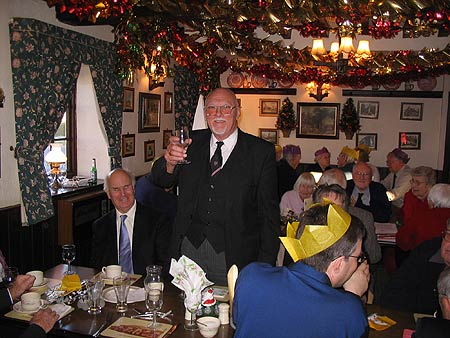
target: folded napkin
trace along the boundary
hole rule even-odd
[[[204,288],[214,284],[207,279],[205,273],[197,263],[183,255],[178,261],[172,259],[169,272],[174,278],[171,283],[186,293],[185,303],[187,309],[194,311],[201,305],[201,293]]]
[[[61,291],[70,292],[82,289],[81,288],[81,283],[80,278],[78,274],[73,274],[69,275],[65,275],[62,280],[62,282],[60,287]]]

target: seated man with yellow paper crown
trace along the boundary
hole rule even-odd
[[[288,267],[275,267],[262,263],[252,263],[243,269],[238,278],[235,291],[233,316],[236,327],[235,338],[244,337],[287,337],[304,338],[362,337],[368,334],[368,323],[360,297],[367,291],[369,277],[369,269],[362,251],[362,240],[364,236],[364,229],[359,219],[353,218],[337,205],[314,206],[302,214],[299,229],[289,226],[287,236],[280,238],[295,263]]]

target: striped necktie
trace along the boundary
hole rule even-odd
[[[222,165],[223,158],[222,157],[221,148],[225,142],[219,141],[216,142],[217,146],[216,149],[212,157],[210,162],[211,170],[211,176],[213,176],[221,169]]]
[[[119,263],[121,266],[123,271],[127,273],[133,273],[132,255],[131,246],[129,235],[126,226],[125,221],[128,215],[120,215],[121,221],[120,231],[119,244]]]

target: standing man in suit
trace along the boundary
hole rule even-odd
[[[366,162],[359,162],[353,167],[352,176],[352,180],[348,181],[346,189],[351,198],[351,205],[371,212],[375,222],[388,222],[391,215],[391,205],[388,200],[384,186],[380,183],[372,181],[372,171]]]
[[[252,261],[260,261],[274,264],[279,246],[280,224],[277,190],[277,176],[275,156],[273,145],[238,129],[237,122],[240,112],[239,105],[233,92],[228,89],[218,88],[211,92],[206,99],[204,112],[209,129],[192,132],[192,139],[187,151],[179,145],[177,137],[171,137],[164,156],[154,164],[152,173],[156,183],[166,188],[178,183],[179,191],[178,207],[172,242],[172,253],[176,258],[182,253],[197,262],[207,274],[208,279],[220,285],[227,285],[227,269],[235,263],[240,269]],[[187,157],[191,163],[182,165],[177,162]]]
[[[134,192],[134,176],[122,169],[115,169],[107,175],[104,185],[104,189],[115,208],[109,213],[96,220],[93,224],[92,257],[91,265],[97,269],[107,265],[118,264],[122,266],[122,270],[128,273],[145,274],[146,266],[153,264],[162,265],[168,272],[169,257],[168,252],[171,233],[171,227],[169,218],[159,211],[136,202]]]

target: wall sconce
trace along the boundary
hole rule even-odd
[[[60,165],[66,162],[68,157],[64,154],[61,149],[63,144],[54,143],[50,144],[51,149],[45,157],[45,161],[50,164],[51,168],[51,175],[53,179],[50,186],[53,190],[57,191],[62,186],[58,178],[61,172],[60,169]]]
[[[317,84],[314,82],[309,82],[305,88],[308,93],[309,91],[309,96],[314,98],[318,101],[322,101],[323,98],[328,97],[330,89],[330,84],[326,83],[321,83]]]

